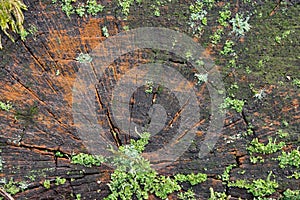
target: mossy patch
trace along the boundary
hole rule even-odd
[[[266,83],[271,84],[276,84],[280,81],[286,80],[287,75],[294,78],[299,78],[299,60],[300,44],[299,46],[300,36],[298,33],[300,17],[298,14],[300,10],[300,5],[295,5],[288,7],[284,12],[280,9],[274,14],[270,16],[271,11],[277,5],[273,2],[266,2],[261,8],[257,8],[256,14],[253,17],[250,22],[252,26],[252,30],[249,35],[245,38],[245,42],[238,47],[239,62],[242,63],[243,67],[247,67],[252,71],[251,76],[256,77]]]

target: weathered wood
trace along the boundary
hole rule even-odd
[[[3,167],[0,177],[17,181],[25,181],[29,184],[27,189],[15,195],[14,199],[75,199],[75,194],[81,194],[82,199],[102,199],[109,194],[107,183],[113,170],[106,166],[87,168],[71,164],[67,156],[60,158],[55,156],[56,150],[68,155],[81,152],[88,152],[76,129],[73,119],[72,108],[72,90],[78,68],[77,56],[81,53],[89,53],[101,42],[106,39],[101,30],[101,26],[107,26],[111,35],[117,34],[122,31],[122,26],[127,23],[108,13],[96,17],[79,18],[72,15],[69,20],[61,11],[58,5],[52,5],[50,0],[45,1],[25,1],[30,10],[25,13],[26,23],[35,25],[38,29],[37,35],[29,36],[26,41],[17,40],[14,44],[2,37],[5,48],[0,53],[1,62],[0,69],[0,100],[9,100],[14,105],[10,112],[0,111],[0,144]],[[217,177],[224,172],[225,167],[231,164],[238,165],[231,172],[231,180],[266,178],[270,170],[283,183],[276,193],[271,196],[276,198],[288,187],[294,189],[300,189],[299,180],[285,178],[292,173],[289,169],[279,169],[277,161],[266,159],[265,163],[253,165],[249,160],[249,155],[246,149],[252,139],[257,136],[261,141],[267,141],[268,136],[274,136],[283,119],[289,121],[289,129],[291,136],[287,142],[286,150],[298,148],[299,144],[299,133],[300,115],[299,102],[300,94],[297,88],[279,87],[274,84],[266,88],[267,97],[262,100],[247,101],[243,113],[228,112],[226,118],[223,131],[217,143],[208,155],[202,158],[198,158],[199,146],[204,139],[204,132],[199,130],[207,128],[209,121],[209,111],[204,111],[194,143],[176,162],[169,166],[159,170],[160,174],[172,175],[176,173],[202,172],[208,174],[208,181],[193,187],[198,199],[207,199],[210,195],[209,188],[213,187],[215,191],[225,191],[233,197],[241,197],[247,199],[254,198],[243,189],[227,188]],[[117,141],[110,132],[102,133],[112,142],[126,143],[131,136],[119,130],[111,115],[112,111],[109,104],[112,97],[111,92],[115,84],[126,71],[139,64],[153,61],[166,59],[165,63],[180,71],[190,82],[195,83],[193,75],[194,69],[182,60],[171,55],[160,54],[153,51],[134,51],[121,57],[109,66],[107,72],[99,81],[97,88],[98,93],[96,98],[98,119],[101,125],[120,134]],[[145,88],[140,88],[132,97],[131,101],[132,121],[143,125],[149,122],[149,110],[153,103],[153,98],[158,103],[162,104],[169,113],[166,125],[168,129],[154,136],[146,150],[149,152],[158,148],[156,141],[161,145],[166,144],[173,136],[180,121],[178,113],[180,109],[170,91],[165,90],[162,95],[145,95]],[[177,22],[175,14],[170,20],[163,18],[148,17],[144,16],[141,9],[136,8],[137,15],[128,16],[130,21],[137,26],[161,25],[172,28],[179,27],[183,24],[182,15]],[[225,81],[237,83],[245,88],[253,81],[243,75],[225,77]],[[196,96],[200,99],[199,107],[208,110],[209,105],[204,101],[210,98],[207,89],[200,86]],[[179,1],[179,5],[172,8],[165,7],[163,11],[170,15],[179,9],[181,4],[186,8],[190,1]],[[236,137],[247,130],[250,123],[254,126],[254,135],[242,137]],[[55,180],[58,176],[66,178],[67,182],[63,185],[55,186]],[[51,180],[51,189],[46,189],[43,185],[44,180]],[[251,91],[247,91],[242,94],[250,99]],[[243,170],[247,172],[243,175],[238,173]],[[274,56],[281,58],[280,52]],[[172,194],[169,199],[177,199]],[[110,0],[103,3],[109,5]],[[206,53],[211,52],[208,47]],[[151,199],[158,199],[151,195]],[[171,121],[174,126],[170,127]],[[264,157],[270,158],[269,154]]]

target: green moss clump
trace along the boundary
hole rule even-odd
[[[27,33],[23,26],[24,19],[23,10],[27,10],[27,6],[20,0],[0,0],[0,22],[1,30],[13,41],[14,41],[13,37],[6,30],[10,29],[14,32],[20,35],[22,40],[24,40],[27,34]],[[4,48],[3,47],[1,43],[1,35],[0,37],[0,49]]]

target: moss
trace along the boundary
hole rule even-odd
[[[23,10],[27,10],[27,6],[20,0],[0,0],[0,25],[3,32],[13,41],[14,41],[13,37],[11,35],[8,31],[10,29],[14,32],[20,35],[22,40],[24,40],[27,34],[23,26],[24,19]],[[1,35],[0,37],[0,49],[2,49],[3,48],[1,42]]]
[[[281,199],[285,200],[289,200],[291,199],[296,200],[300,200],[300,190],[294,190],[288,189],[283,193],[284,197]]]
[[[17,182],[12,179],[14,178],[12,178],[7,182],[5,178],[1,180],[1,182],[3,185],[0,184],[1,187],[9,194],[14,195],[18,193],[27,189],[28,187],[28,183],[27,183],[23,181]]]
[[[249,184],[248,180],[237,180],[233,182],[228,183],[228,187],[233,187],[244,188],[255,197],[264,197],[273,194],[279,186],[276,180],[270,180],[270,178],[272,174],[272,172],[270,172],[266,180],[260,179],[254,180],[250,183]]]
[[[289,165],[292,166],[297,167],[295,168],[300,168],[300,151],[297,149],[296,149],[292,150],[293,151],[287,153],[283,151],[281,156],[279,156],[277,160],[281,161],[280,162],[279,164],[280,168],[284,168]]]
[[[78,153],[80,154],[74,155],[72,156],[71,161],[72,164],[78,164],[86,166],[84,167],[100,166],[101,164],[104,160],[104,158],[100,156],[87,154],[83,153]]]
[[[247,149],[249,152],[251,156],[253,152],[254,153],[269,154],[274,153],[282,149],[285,145],[285,143],[283,142],[276,143],[276,139],[274,139],[274,142],[272,138],[268,138],[268,142],[265,146],[265,144],[258,141],[258,138],[255,138],[251,141],[250,146],[247,147]]]
[[[245,39],[245,42],[239,46],[239,50],[237,52],[239,56],[239,61],[245,68],[247,65],[252,72],[250,76],[256,77],[264,82],[271,84],[275,84],[279,81],[285,80],[286,76],[290,76],[294,78],[299,78],[298,67],[298,52],[300,51],[299,40],[300,42],[299,34],[297,34],[297,30],[299,27],[298,23],[300,20],[299,14],[300,6],[296,5],[290,7],[284,12],[278,10],[274,15],[270,16],[270,13],[274,7],[274,3],[270,2],[266,2],[261,8],[258,8],[257,13],[262,13],[261,17],[256,14],[250,22],[253,30],[250,33]],[[278,38],[280,38],[280,44],[278,39]]]

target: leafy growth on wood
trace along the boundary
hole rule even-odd
[[[149,194],[153,194],[162,199],[166,199],[169,194],[182,189],[178,182],[189,182],[192,186],[200,183],[206,181],[207,175],[202,173],[185,175],[181,174],[177,174],[173,178],[161,175],[159,175],[155,170],[150,167],[150,162],[142,157],[141,153],[144,151],[145,147],[148,143],[150,137],[150,133],[142,133],[139,140],[131,140],[130,144],[119,147],[118,151],[111,150],[115,155],[110,162],[117,168],[112,175],[111,173],[111,181],[108,185],[112,193],[104,199],[106,200],[125,199],[133,199],[134,197],[139,200],[144,199],[148,199]],[[181,194],[181,197],[186,196],[191,196],[193,192],[189,191],[187,192],[189,193]]]
[[[24,28],[23,25],[24,19],[23,10],[27,10],[27,6],[20,0],[0,0],[0,23],[1,29],[4,33],[6,35],[14,42],[13,36],[8,32],[9,28],[11,31],[20,35],[22,40],[25,40],[26,35],[28,34]],[[1,34],[0,36],[0,49],[4,48],[3,47],[1,41]]]
[[[256,153],[269,154],[274,153],[280,150],[285,146],[285,142],[280,142],[277,144],[275,139],[274,138],[274,142],[272,138],[270,138],[269,137],[268,142],[265,146],[265,144],[258,141],[258,138],[256,138],[252,140],[249,147],[247,147],[247,149],[250,153],[252,156],[252,153]]]
[[[290,199],[296,200],[300,200],[300,190],[295,190],[287,189],[287,190],[283,192],[284,198],[283,196],[282,200],[292,200]]]
[[[28,188],[28,184],[24,181],[19,181],[21,182],[14,181],[14,179],[12,178],[7,182],[8,181],[4,178],[0,180],[0,187],[4,189],[8,194],[14,195],[18,193],[27,189]]]
[[[272,172],[270,172],[266,180],[261,179],[253,180],[250,184],[248,180],[242,180],[244,179],[234,181],[228,183],[228,187],[234,187],[243,188],[247,189],[248,192],[252,194],[256,197],[264,197],[273,194],[279,186],[277,182],[274,180],[270,180],[270,178],[272,174]]]
[[[12,108],[12,104],[11,106],[10,102],[7,102],[5,103],[1,101],[0,102],[0,110],[8,111]]]
[[[78,153],[80,154],[74,155],[71,158],[71,163],[74,164],[78,164],[82,165],[86,167],[99,166],[104,162],[104,158],[101,156],[97,155],[93,155],[82,153]]]
[[[230,108],[235,110],[240,113],[242,112],[245,101],[236,99],[233,99],[229,97],[228,96],[220,106],[221,109],[226,109]]]
[[[85,2],[76,4],[76,0],[52,0],[52,3],[56,3],[59,1],[63,12],[69,17],[71,15],[75,13],[79,16],[82,17],[87,14],[90,14],[94,16],[103,11],[104,7],[105,6],[103,6],[95,0],[88,0]]]
[[[284,168],[288,166],[289,164],[289,166],[293,166],[297,168],[300,168],[300,151],[297,149],[295,149],[290,152],[286,153],[287,152],[282,151],[282,155],[276,159],[280,161],[279,166],[282,168]]]

